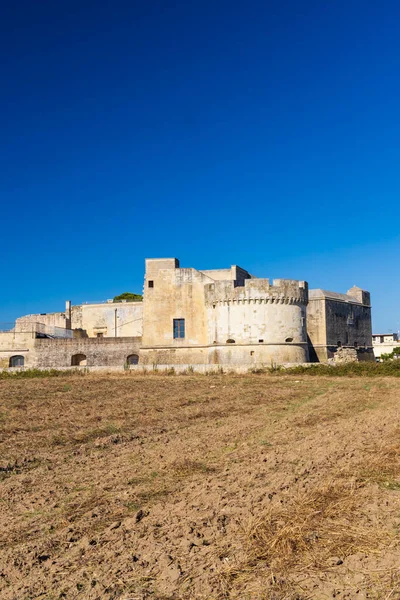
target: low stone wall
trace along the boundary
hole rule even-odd
[[[375,359],[374,352],[372,347],[354,349],[356,348],[346,346],[342,347],[321,345],[317,346],[312,346],[310,343],[310,361],[315,362],[334,364],[334,363],[341,364],[345,362],[364,361],[374,361]]]
[[[58,371],[81,371],[89,373],[136,373],[141,374],[164,373],[189,374],[194,373],[198,374],[227,373],[245,374],[254,371],[267,369],[266,364],[261,364],[247,365],[232,365],[192,364],[186,364],[143,365],[117,366],[57,367],[35,367],[41,370],[46,370],[50,368],[54,368]],[[0,371],[16,372],[29,369],[30,367],[19,367],[15,368],[0,369]],[[298,367],[299,363],[290,363],[280,366],[283,368]],[[305,363],[300,366],[310,367],[311,363]]]
[[[72,363],[72,357],[80,354],[86,356],[86,366],[91,367],[118,367],[122,370],[126,363],[127,357],[133,354],[139,355],[141,341],[141,337],[128,337],[124,338],[85,338],[63,339],[39,339],[35,340],[33,352],[33,359],[29,365],[41,368],[53,368],[58,369],[64,367],[71,367]]]
[[[142,347],[140,362],[147,365],[158,364],[169,364],[173,366],[180,364],[192,364],[219,365],[228,368],[235,365],[247,365],[247,369],[260,363],[268,367],[273,365],[294,364],[300,364],[308,361],[308,343],[256,344],[236,344],[228,344],[208,346],[151,348]]]
[[[334,364],[340,365],[341,364],[345,364],[354,362],[358,362],[357,351],[355,348],[347,348],[339,347],[334,355],[333,360]]]

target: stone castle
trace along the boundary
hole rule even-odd
[[[133,365],[218,365],[250,367],[329,361],[347,348],[361,360],[373,359],[370,294],[355,286],[345,294],[316,289],[309,290],[307,282],[284,279],[269,280],[255,277],[238,266],[214,270],[197,270],[193,268],[181,268],[178,259],[146,259],[143,300],[138,302],[108,302],[73,306],[67,300],[65,312],[28,315],[17,319],[14,328],[0,332],[0,367],[33,367],[54,368],[83,366],[92,367],[129,367]]]

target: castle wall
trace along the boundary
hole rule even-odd
[[[262,343],[276,344],[284,343],[289,337],[292,342],[307,343],[306,330],[306,315],[307,287],[305,283],[291,280],[275,280],[271,286],[268,279],[245,280],[243,286],[236,286],[231,282],[216,282],[207,286],[205,291],[208,322],[208,344],[223,343],[233,339],[237,343]]]
[[[271,285],[269,280],[244,278],[247,272],[235,267],[234,276],[239,274],[241,278],[237,280],[214,280],[204,272],[176,267],[176,262],[172,258],[168,264],[165,260],[146,260],[146,273],[144,297],[144,320],[142,358],[143,364],[185,364],[189,362],[199,364],[252,364],[256,362],[306,362],[308,358],[306,323],[307,283],[290,280],[275,280]],[[173,319],[185,319],[185,338],[173,339]]]
[[[149,259],[146,263],[146,272],[144,292],[143,331],[143,347],[159,347],[170,346],[174,348],[189,346],[206,345],[208,340],[207,317],[204,296],[204,284],[213,282],[210,278],[195,269],[182,269],[176,266],[176,259],[165,260]],[[185,339],[173,339],[173,319],[185,319]]]
[[[358,304],[339,302],[330,299],[326,299],[326,333],[327,345],[337,346],[339,340],[342,345],[357,346],[365,346],[372,347],[371,310],[369,306]]]
[[[9,361],[11,357],[16,355],[24,357],[26,366],[33,366],[34,362],[33,349],[35,341],[35,334],[31,332],[25,332],[7,331],[5,332],[0,332],[0,368],[7,368],[9,365]]]
[[[172,365],[191,364],[198,365],[202,364],[217,365],[245,365],[249,367],[256,366],[269,366],[273,364],[302,363],[307,362],[308,353],[306,344],[281,344],[229,344],[208,346],[186,347],[142,348],[140,354],[140,364],[147,365]]]
[[[71,308],[71,328],[74,329],[84,329],[82,321],[82,306],[84,305],[73,305]]]
[[[137,337],[142,335],[143,306],[143,302],[120,302],[116,303],[105,303],[81,305],[72,307],[71,325],[73,329],[78,328],[86,330],[88,337],[97,337],[98,333],[105,337]]]
[[[309,298],[309,302],[307,308],[307,330],[309,346],[309,356],[311,362],[326,362],[328,358],[326,346],[326,313],[325,309],[326,305],[325,298]]]
[[[200,271],[190,268],[181,268],[177,259],[167,259],[147,259],[143,302],[131,302],[88,304],[71,307],[67,300],[65,312],[42,315],[28,315],[16,320],[16,331],[0,333],[0,366],[8,366],[9,356],[20,355],[25,356],[25,367],[70,367],[72,356],[82,354],[87,366],[122,366],[130,354],[140,354],[140,365],[158,364],[239,365],[248,366],[325,361],[333,357],[339,347],[347,348],[356,347],[359,360],[373,359],[370,297],[368,292],[355,287],[344,294],[311,289],[309,298],[307,282],[302,281],[278,279],[271,282],[267,279],[254,278],[245,270],[235,265],[227,269]],[[49,326],[74,329],[74,339],[35,339],[35,331],[44,334]],[[184,335],[174,335],[174,320],[184,321]]]
[[[60,339],[36,339],[32,353],[32,366],[46,368],[70,367],[72,362],[72,356],[81,354],[86,356],[86,366],[118,366],[123,367],[126,362],[128,356],[134,354],[140,355],[141,337],[127,337],[125,338],[94,338]]]
[[[357,348],[358,360],[373,360],[370,296],[368,292],[354,286],[347,294],[338,294],[321,290],[311,290],[307,313],[307,325],[310,347],[310,361],[317,360],[323,362],[334,357],[338,347],[346,347]]]
[[[26,315],[17,319],[16,318],[15,329],[18,331],[35,331],[35,324],[38,323],[48,326],[55,327],[59,327],[65,329],[69,329],[69,320],[67,315],[63,312],[56,312],[54,313],[38,314],[34,314]]]

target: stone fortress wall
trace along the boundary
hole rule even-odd
[[[371,304],[369,293],[354,286],[345,294],[341,294],[318,289],[311,290],[307,310],[307,325],[310,348],[310,361],[324,361],[333,358],[338,348],[356,348],[359,360],[374,360],[372,341]]]
[[[84,329],[89,337],[103,337],[107,338],[124,337],[138,337],[142,335],[143,317],[143,302],[108,302],[104,303],[85,304],[71,308],[71,325],[73,329]]]
[[[117,366],[122,367],[128,364],[129,357],[135,356],[139,357],[141,338],[133,337],[126,337],[122,338],[86,338],[64,339],[37,339],[32,354],[34,358],[34,367],[52,368],[76,366]]]
[[[17,319],[14,330],[0,333],[0,367],[7,367],[17,355],[21,356],[25,365],[34,367],[105,366],[122,367],[130,357],[136,357],[141,365],[247,365],[296,364],[311,361],[326,361],[335,356],[339,348],[354,348],[360,359],[373,359],[371,321],[371,309],[369,293],[356,287],[343,294],[321,290],[309,290],[306,281],[282,279],[269,280],[253,276],[244,269],[235,265],[227,269],[205,270],[182,268],[176,258],[166,259],[147,259],[142,302],[107,302],[72,306],[67,300],[65,312],[29,315]],[[183,335],[175,335],[175,321],[180,321]]]
[[[307,283],[293,280],[275,280],[271,285],[268,279],[253,278],[247,271],[236,266],[226,270],[204,271],[179,267],[177,259],[148,259],[146,263],[146,272],[144,294],[144,324],[141,356],[143,363],[178,364],[187,362],[213,364],[246,364],[278,362],[308,362],[308,351],[306,325]],[[185,338],[174,340],[172,325],[174,318],[185,319]]]

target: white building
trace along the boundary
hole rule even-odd
[[[397,333],[386,333],[382,334],[374,334],[372,335],[374,354],[376,358],[380,358],[382,354],[392,353],[395,348],[400,346],[399,338]]]

